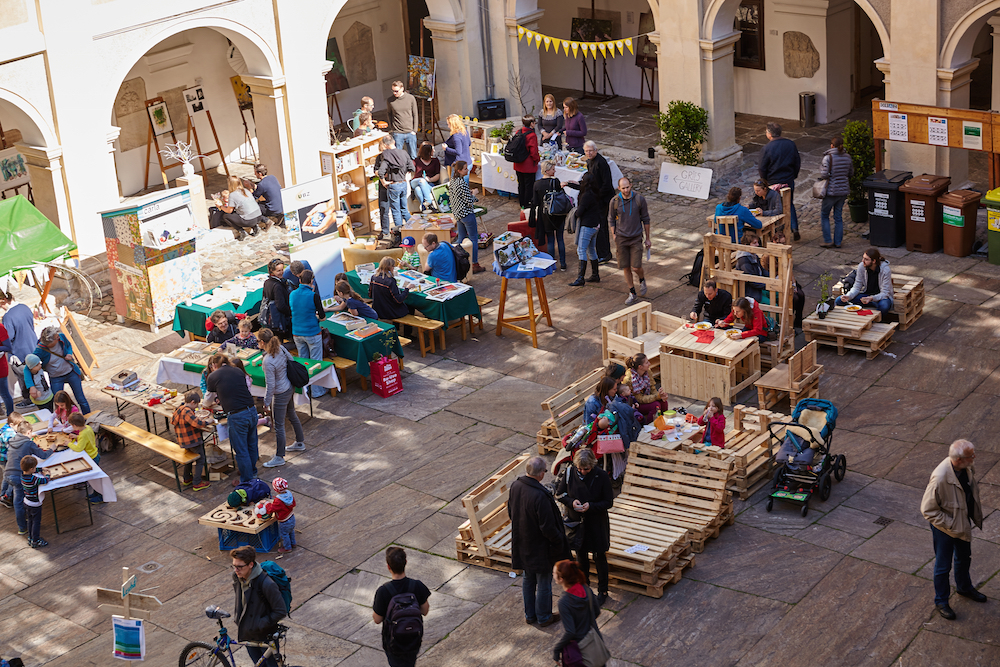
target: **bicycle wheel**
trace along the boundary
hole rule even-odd
[[[231,667],[229,662],[225,655],[218,651],[217,647],[203,642],[191,642],[184,647],[179,657],[178,663],[178,667]]]

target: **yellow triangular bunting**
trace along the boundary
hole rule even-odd
[[[598,47],[601,53],[606,59],[607,55],[606,43],[598,43]]]
[[[589,46],[590,53],[592,57],[596,60],[597,47],[597,43],[591,43],[587,46]]]
[[[542,34],[534,33],[534,39],[536,48],[540,48],[542,38]]]
[[[579,43],[575,41],[570,42],[570,43],[574,58],[578,58]]]
[[[622,40],[618,40],[614,43],[619,53],[619,54],[623,55],[624,51],[624,43]]]
[[[520,42],[525,33],[525,29],[521,26],[517,26],[518,37],[518,41]]]
[[[570,45],[569,41],[564,40],[561,42],[564,52],[564,53],[567,57],[569,55]]]
[[[543,39],[546,48],[546,52],[548,52],[552,41],[548,36],[544,36]]]
[[[628,38],[624,40],[624,41],[630,52],[634,54],[632,38]]]

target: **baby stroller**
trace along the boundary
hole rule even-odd
[[[832,487],[831,476],[839,482],[843,479],[847,468],[845,455],[831,455],[830,449],[838,411],[830,401],[815,399],[803,399],[797,404],[790,423],[770,423],[769,430],[772,443],[778,440],[776,431],[784,428],[785,432],[776,457],[776,469],[774,474],[772,491],[766,505],[766,511],[772,511],[774,499],[801,504],[801,516],[807,516],[809,498],[818,491],[821,502],[829,498]]]

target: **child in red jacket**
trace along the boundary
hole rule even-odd
[[[281,544],[278,549],[278,553],[287,553],[293,550],[296,545],[295,536],[295,518],[293,511],[296,504],[292,494],[288,489],[288,483],[284,478],[278,477],[273,480],[272,484],[275,494],[274,500],[270,501],[266,508],[269,513],[274,513],[278,521],[279,533]]]
[[[767,323],[763,312],[754,299],[746,297],[737,300],[733,305],[731,313],[724,319],[715,323],[719,326],[731,324],[735,319],[739,319],[744,325],[744,329],[740,337],[744,339],[756,336],[760,342],[767,342]]]
[[[726,419],[723,413],[723,405],[720,397],[713,397],[708,403],[702,416],[697,420],[698,426],[707,426],[704,433],[702,443],[707,446],[711,445],[721,448],[725,448],[725,427]]]

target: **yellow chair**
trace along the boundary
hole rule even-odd
[[[402,257],[404,251],[400,248],[382,250],[368,250],[363,247],[351,246],[347,246],[343,248],[343,259],[345,272],[354,270],[357,265],[369,263],[378,264],[382,258],[388,256],[398,260]]]

